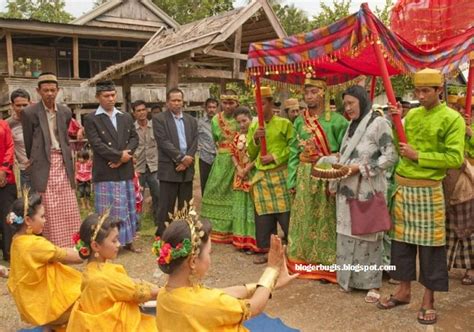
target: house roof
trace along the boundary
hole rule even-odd
[[[228,42],[238,29],[242,27],[241,57],[239,59],[246,60],[248,48],[251,42],[267,40],[273,38],[281,38],[286,36],[285,32],[272,9],[266,0],[253,0],[249,5],[183,25],[174,30],[163,31],[154,35],[140,51],[132,58],[119,64],[113,65],[89,80],[84,84],[91,84],[104,79],[114,79],[142,68],[150,64],[162,61],[174,56],[196,51],[192,58],[197,61],[204,61],[208,63],[223,61],[211,55],[218,53],[230,53]]]
[[[76,19],[70,24],[99,26],[103,27],[112,26],[125,29],[144,30],[155,31],[161,27],[170,28],[176,28],[180,25],[172,18],[150,0],[110,0],[95,8]]]

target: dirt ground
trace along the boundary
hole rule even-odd
[[[435,305],[439,313],[437,325],[431,326],[424,326],[417,323],[416,316],[421,302],[422,288],[418,283],[413,284],[412,304],[385,311],[380,310],[373,304],[366,304],[364,300],[365,292],[341,293],[337,285],[320,283],[316,281],[297,280],[284,289],[275,292],[265,311],[269,316],[281,318],[288,326],[305,331],[453,331],[472,331],[474,324],[474,287],[463,286],[459,283],[464,271],[457,270],[450,272],[450,291],[446,293],[437,293]],[[224,287],[257,281],[264,267],[252,264],[253,258],[237,251],[230,245],[213,245],[212,254],[212,265],[204,284],[211,287]],[[149,250],[153,238],[151,229],[145,227],[136,245],[147,250],[140,254],[125,252],[120,254],[116,262],[124,265],[129,274],[161,285],[165,284],[165,277],[154,275],[156,268],[155,259]],[[15,331],[19,328],[28,326],[21,322],[13,301],[6,288],[6,279],[0,279],[0,331]],[[381,291],[383,296],[391,295],[396,287],[384,281]],[[200,199],[199,191],[196,190],[195,202],[199,212]]]

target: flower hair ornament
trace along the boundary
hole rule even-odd
[[[23,224],[24,220],[25,219],[21,216],[17,216],[14,212],[10,212],[7,217],[6,222],[6,223],[10,225],[14,224],[18,224],[19,225]]]
[[[184,206],[181,210],[175,209],[174,213],[169,215],[172,222],[178,220],[184,220],[187,222],[190,229],[191,237],[183,239],[183,241],[179,243],[173,248],[171,244],[164,241],[159,237],[156,237],[152,247],[152,252],[158,257],[156,262],[160,265],[165,265],[178,258],[192,256],[196,257],[199,255],[200,251],[201,240],[204,235],[204,231],[202,229],[202,225],[193,206],[193,199],[188,203],[185,202]]]
[[[73,242],[77,251],[83,255],[81,256],[88,257],[90,254],[90,249],[88,245],[86,245],[86,243],[80,239],[80,234],[78,233],[74,233],[72,237]]]

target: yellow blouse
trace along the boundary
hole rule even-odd
[[[71,307],[80,295],[81,273],[70,267],[56,261],[66,256],[66,249],[57,247],[43,237],[34,235],[20,235],[14,237],[11,247],[11,268],[8,283],[8,288],[14,299],[22,320],[33,325],[44,325],[56,320]]]
[[[80,298],[73,307],[67,328],[67,332],[79,331],[84,332],[90,331],[97,332],[105,331],[110,332],[157,331],[154,321],[154,317],[140,313],[138,304],[149,299],[151,295],[151,284],[144,282],[137,283],[128,276],[123,266],[117,264],[107,263],[90,262],[87,266],[83,274],[83,279],[81,287],[82,291]]]
[[[229,295],[218,289],[210,289],[202,287],[184,287],[170,290],[162,288],[159,293],[157,299],[157,310],[156,321],[159,332],[174,331],[219,331],[223,332],[232,331],[248,331],[242,324],[250,315],[250,309],[247,301],[238,299]]]

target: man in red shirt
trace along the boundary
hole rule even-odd
[[[0,222],[1,226],[3,259],[8,261],[10,257],[10,248],[12,236],[13,234],[9,226],[5,221],[8,213],[15,199],[17,194],[14,173],[13,174],[14,156],[14,145],[11,131],[7,122],[3,120],[0,120]]]

